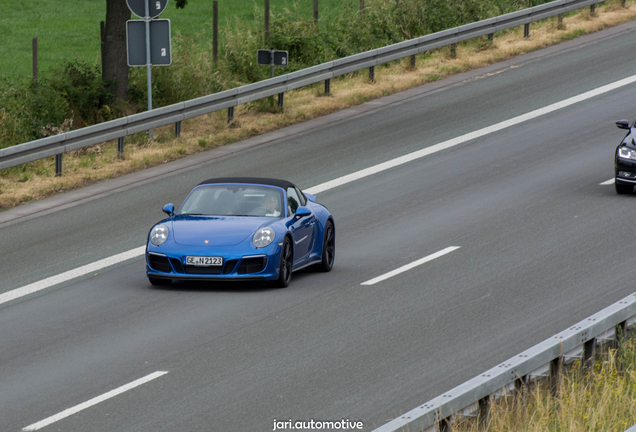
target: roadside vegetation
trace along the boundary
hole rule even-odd
[[[479,432],[484,431],[495,432],[514,431],[537,432],[581,432],[586,431],[611,432],[623,432],[636,424],[636,342],[629,338],[618,352],[614,349],[607,349],[599,355],[592,371],[581,367],[578,361],[563,369],[554,389],[545,381],[534,382],[522,391],[514,393],[510,396],[500,397],[497,402],[491,405],[487,419],[481,422],[465,417],[454,423],[449,430],[453,432]]]
[[[290,66],[276,69],[276,74],[288,73],[322,63],[476,21],[543,3],[547,0],[368,0],[362,16],[359,9],[359,0],[343,0],[323,9],[330,12],[317,23],[306,13],[313,11],[309,1],[288,0],[286,8],[272,14],[268,41],[266,41],[261,21],[264,13],[260,2],[243,2],[236,15],[229,14],[222,31],[223,37],[218,62],[213,61],[211,33],[209,25],[194,33],[174,32],[174,64],[169,67],[155,67],[153,73],[153,107],[157,108],[262,80],[269,77],[269,68],[255,64],[257,49],[272,47],[290,52]],[[44,137],[63,124],[75,129],[145,110],[146,104],[146,68],[130,68],[128,102],[115,101],[108,84],[101,81],[100,61],[98,55],[92,59],[66,58],[39,73],[36,85],[30,75],[3,75],[4,80],[0,82],[0,105],[2,112],[0,119],[0,148]],[[62,50],[65,44],[61,39],[58,48],[47,46],[42,52]],[[205,1],[195,0],[183,10],[193,7],[202,8]],[[246,14],[246,3],[252,5],[252,19],[242,19]],[[95,35],[94,45],[99,46],[99,36]],[[74,21],[82,22],[77,14]],[[8,57],[6,65],[12,62]]]
[[[185,156],[330,113],[374,99],[496,62],[636,19],[636,9],[630,0],[624,9],[619,0],[611,0],[596,7],[596,14],[591,17],[589,7],[566,15],[561,29],[555,17],[532,24],[530,39],[523,39],[523,27],[497,33],[491,44],[485,36],[458,45],[456,58],[451,58],[449,46],[417,56],[417,66],[412,68],[408,58],[376,68],[376,82],[370,83],[366,70],[332,80],[330,97],[324,96],[322,83],[286,93],[284,110],[279,110],[273,97],[236,107],[234,123],[228,125],[225,111],[204,116],[184,122],[181,137],[175,140],[172,126],[155,129],[155,139],[150,142],[144,132],[126,138],[126,150],[122,158],[117,154],[116,143],[105,143],[65,155],[63,177],[54,177],[54,158],[47,159],[0,171],[0,209],[4,209],[180,158]],[[276,68],[279,74],[439,30],[533,5],[525,2],[514,3],[495,0],[488,2],[469,0],[461,3],[457,13],[448,0],[436,0],[424,3],[413,0],[368,0],[363,21],[359,18],[358,0],[339,2],[343,9],[337,17],[315,26],[311,14],[290,0],[290,7],[272,16],[270,33],[273,47],[289,50],[293,62],[288,69]],[[145,69],[135,68],[130,70],[130,99],[126,102],[115,102],[100,81],[99,61],[63,60],[57,66],[39,74],[37,86],[28,78],[17,79],[3,76],[0,85],[0,147],[5,147],[142,111],[145,104]],[[209,26],[194,34],[173,33],[173,66],[153,69],[153,98],[155,107],[170,104],[267,78],[268,68],[256,65],[255,51],[263,47],[262,33],[255,24],[236,19],[228,25],[218,65],[213,64]],[[437,9],[417,10],[419,4],[436,5]],[[262,11],[252,4],[254,16],[262,17]],[[197,3],[193,0],[184,11]]]

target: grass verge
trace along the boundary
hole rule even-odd
[[[133,172],[301,122],[460,73],[488,65],[636,19],[636,9],[630,1],[624,9],[619,0],[613,0],[596,7],[596,14],[592,16],[588,7],[566,15],[560,29],[556,17],[533,23],[530,38],[525,41],[522,27],[498,33],[490,44],[485,36],[459,44],[456,59],[450,58],[449,46],[417,57],[417,68],[411,68],[408,59],[397,61],[376,69],[376,83],[370,83],[365,72],[353,74],[331,81],[331,96],[324,97],[322,83],[289,92],[285,95],[285,110],[279,111],[271,98],[236,107],[234,124],[227,125],[225,110],[183,122],[181,138],[175,140],[172,126],[154,129],[155,139],[150,142],[144,132],[126,138],[126,150],[122,158],[118,156],[115,141],[65,154],[63,177],[54,177],[54,158],[49,158],[0,171],[0,211],[9,208]]]
[[[457,417],[450,428],[450,432],[475,432],[488,431],[492,432],[515,431],[538,432],[570,432],[593,431],[604,432],[611,431],[622,432],[636,424],[636,341],[629,338],[618,352],[614,349],[607,348],[598,355],[593,370],[582,369],[578,360],[562,370],[553,388],[547,381],[534,381],[520,391],[507,396],[501,395],[497,401],[491,404],[487,418],[482,422],[466,417]]]

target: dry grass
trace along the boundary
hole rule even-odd
[[[625,344],[624,353],[617,357],[616,351],[612,350],[597,360],[593,373],[586,373],[578,367],[578,362],[560,375],[557,390],[553,394],[546,382],[534,384],[528,389],[510,397],[501,397],[496,403],[492,404],[486,421],[481,424],[473,419],[464,417],[455,422],[450,428],[451,432],[477,432],[481,431],[500,432],[506,431],[551,432],[613,431],[622,432],[636,424],[636,373],[634,361],[636,357],[636,345],[632,339]]]
[[[556,17],[532,24],[529,41],[523,38],[523,28],[497,33],[492,44],[484,37],[462,43],[457,49],[457,59],[451,59],[449,46],[417,57],[417,68],[411,68],[408,58],[376,69],[375,83],[370,83],[366,73],[353,74],[331,82],[331,96],[324,96],[322,83],[289,92],[285,96],[285,109],[280,113],[265,100],[236,107],[234,124],[227,126],[225,110],[183,122],[181,138],[174,139],[173,126],[154,129],[155,140],[148,142],[145,132],[126,138],[126,150],[122,159],[118,157],[115,141],[64,155],[63,177],[54,177],[54,157],[0,171],[0,210],[43,198],[156,165],[324,115],[456,74],[488,65],[636,19],[636,7],[621,8],[620,1],[614,0],[602,6],[596,6],[596,16],[591,16],[588,7],[564,18],[564,29],[559,29]]]

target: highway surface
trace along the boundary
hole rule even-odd
[[[282,290],[248,285],[175,284],[165,289],[148,285],[141,256],[0,305],[0,431],[18,431],[91,400],[95,403],[39,429],[45,431],[272,431],[275,420],[360,420],[367,432],[634,292],[635,268],[631,263],[636,196],[617,196],[612,185],[602,184],[613,177],[613,150],[624,134],[613,122],[636,116],[636,84],[632,84],[317,194],[336,218],[336,265],[331,273],[295,273],[290,287]],[[209,177],[240,175],[281,177],[306,189],[550,105],[636,74],[636,24],[629,24],[375,101],[280,131],[0,214],[0,294],[143,245],[150,226],[164,217],[160,207],[169,202],[179,205],[193,185]],[[459,248],[373,285],[363,283],[452,246]],[[108,398],[103,396],[130,383],[140,384]]]

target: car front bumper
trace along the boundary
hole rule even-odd
[[[172,244],[169,248],[148,244],[146,252],[146,273],[149,278],[197,281],[195,280],[258,281],[267,281],[279,279],[281,246],[274,243],[266,248],[245,251],[245,247],[201,248]],[[223,257],[223,265],[205,267],[186,265],[186,256]]]
[[[615,179],[616,183],[621,184],[629,184],[636,185],[636,161],[616,157],[615,164]]]

